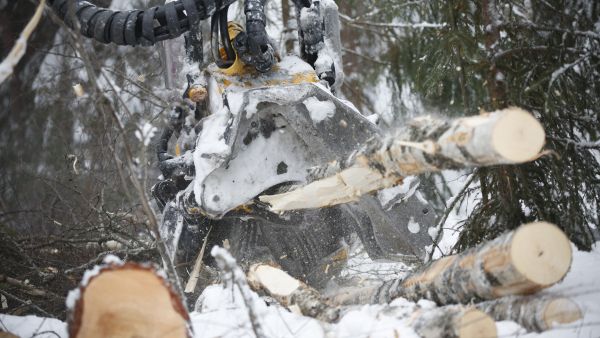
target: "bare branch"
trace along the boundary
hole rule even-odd
[[[41,0],[33,16],[20,35],[15,44],[5,59],[0,64],[0,84],[4,82],[13,72],[14,68],[24,55],[27,47],[27,40],[35,29],[40,21],[45,4],[45,0]]]

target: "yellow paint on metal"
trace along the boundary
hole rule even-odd
[[[305,70],[295,73],[287,69],[282,69],[278,63],[274,65],[269,73],[260,73],[254,69],[254,67],[245,65],[237,55],[236,50],[236,59],[231,67],[224,69],[214,68],[212,75],[218,83],[218,89],[221,94],[229,87],[232,86],[247,88],[272,87],[297,84],[310,83],[317,83],[319,80],[315,72]],[[230,39],[234,40],[239,33],[243,32],[243,27],[237,23],[233,22],[228,22],[228,28]],[[219,52],[224,56],[225,52],[222,47]]]
[[[176,156],[180,156],[181,154],[181,149],[179,144],[177,143],[175,146],[175,154]]]
[[[222,70],[223,73],[229,76],[237,76],[247,74],[250,72],[251,68],[246,66],[237,55],[237,51],[235,51],[236,55],[236,58],[232,66],[228,68]],[[228,30],[231,41],[233,41],[237,35],[243,31],[243,27],[239,24],[235,22],[228,22]],[[224,49],[222,49],[221,53],[224,53]],[[227,84],[224,85],[228,86]]]
[[[292,82],[293,84],[310,83],[317,83],[319,80],[315,72],[311,72],[309,73],[298,73],[293,75]]]

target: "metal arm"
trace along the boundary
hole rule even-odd
[[[227,7],[237,0],[178,0],[162,5],[143,10],[115,11],[98,7],[86,1],[80,0],[75,0],[74,14],[79,21],[82,34],[103,43],[114,43],[118,45],[152,45],[156,42],[174,38],[189,30],[200,20],[207,19],[216,11]],[[49,0],[50,5],[69,26],[73,27],[72,22],[68,19],[69,3],[73,0]]]

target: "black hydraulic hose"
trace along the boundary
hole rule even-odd
[[[220,31],[221,37],[221,42],[224,47],[225,53],[226,51],[227,60],[234,61],[236,57],[235,52],[231,43],[228,27],[228,22],[227,18],[228,14],[228,7],[220,11],[219,20]]]
[[[230,40],[230,36],[228,32],[228,26],[227,19],[228,7],[225,8],[214,13],[211,20],[211,52],[216,64],[220,68],[228,68],[234,63],[236,56]],[[223,46],[226,54],[224,58],[220,53],[219,47],[221,43]]]
[[[69,26],[73,27],[72,21],[67,18],[69,10],[69,3],[74,2],[74,13],[79,22],[82,34],[103,43],[114,43],[118,45],[152,45],[156,42],[174,38],[189,30],[200,20],[207,19],[216,11],[227,7],[237,0],[178,0],[162,5],[143,10],[115,11],[98,7],[86,1],[80,0],[49,0],[49,4],[56,12]]]

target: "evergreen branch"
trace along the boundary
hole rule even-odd
[[[568,145],[572,145],[577,148],[584,149],[593,149],[600,150],[600,140],[592,141],[578,141],[571,139],[564,138],[548,137],[548,139],[558,142],[567,144]]]
[[[416,23],[389,23],[375,22],[363,21],[352,18],[350,16],[340,13],[339,15],[341,19],[352,24],[385,28],[416,28],[420,29],[429,28],[435,28],[437,29],[446,27],[448,25],[445,23],[430,23],[426,22]]]
[[[535,46],[519,47],[501,51],[497,53],[493,56],[493,60],[496,61],[505,57],[518,53],[523,52],[527,52],[536,51],[545,52],[552,49],[557,49],[557,47],[548,46],[544,45],[539,45]],[[582,51],[575,48],[565,48],[564,51],[577,54],[578,53],[582,53]],[[564,50],[559,50],[562,51]]]
[[[541,26],[530,22],[506,22],[496,26],[500,29],[513,28],[522,28],[534,30],[539,31],[550,31],[555,32],[566,33],[579,36],[582,36],[598,40],[600,41],[600,34],[590,31],[571,30],[562,28],[556,27]]]
[[[439,246],[439,242],[441,241],[443,234],[444,225],[447,219],[451,213],[457,205],[459,201],[462,201],[464,196],[468,189],[471,184],[478,175],[471,174],[471,176],[463,186],[463,187],[456,195],[452,200],[451,204],[447,207],[444,214],[438,223],[437,228],[437,233],[435,238],[433,242],[432,250],[429,254],[427,258],[428,262],[432,260],[437,247],[443,255],[444,254]]]
[[[362,54],[351,49],[343,47],[342,50],[344,52],[363,58],[374,63],[379,64],[385,66],[391,66],[391,63],[387,62],[381,61],[372,57]]]

